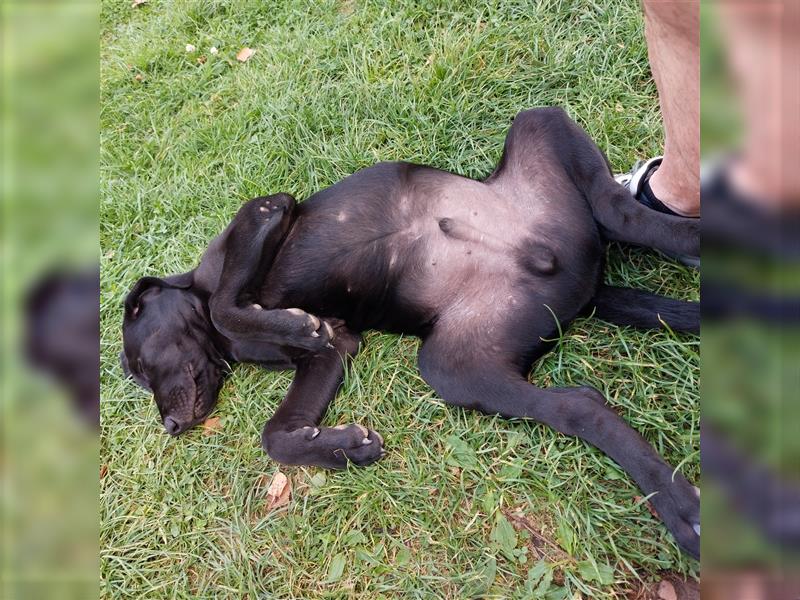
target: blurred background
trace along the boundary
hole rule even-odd
[[[798,554],[800,543],[800,262],[800,171],[797,164],[800,141],[800,37],[800,3],[794,2],[707,2],[701,10],[701,98],[703,257],[702,290],[703,324],[701,348],[702,464],[702,589],[704,598],[782,599],[799,597]]]
[[[0,528],[2,535],[2,585],[0,595],[3,599],[42,598],[89,598],[97,596],[98,398],[98,163],[98,9],[93,2],[29,2],[12,0],[2,3],[2,136],[2,338],[2,414]]]
[[[701,8],[703,265],[702,403],[703,423],[703,598],[796,598],[800,592],[798,557],[800,542],[800,267],[800,166],[797,161],[800,138],[800,86],[799,51],[800,2],[705,2]],[[1,457],[2,598],[87,598],[97,595],[97,501],[99,468],[97,431],[98,381],[98,111],[98,7],[92,2],[12,2],[3,2],[2,166],[2,357],[3,405]]]

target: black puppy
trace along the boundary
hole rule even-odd
[[[446,402],[492,414],[535,419],[599,447],[622,466],[648,496],[679,544],[696,557],[699,553],[699,498],[696,490],[606,404],[603,395],[592,387],[541,389],[526,381],[532,362],[548,350],[558,329],[589,311],[613,323],[654,329],[666,323],[675,330],[699,331],[698,305],[602,284],[605,239],[620,240],[678,254],[699,255],[699,222],[668,216],[642,207],[612,178],[607,160],[587,135],[558,108],[543,108],[520,112],[509,131],[500,165],[481,183],[431,168],[404,163],[382,163],[358,172],[298,204],[287,194],[257,198],[244,205],[224,232],[213,241],[195,270],[163,279],[141,278],[125,300],[123,362],[128,373],[153,392],[166,429],[175,435],[202,421],[214,406],[228,362],[254,362],[272,369],[296,369],[296,375],[283,402],[262,430],[262,445],[273,459],[288,464],[344,468],[348,461],[366,466],[383,456],[381,436],[359,424],[317,427],[343,379],[343,359],[357,353],[363,330],[374,329],[418,335],[424,340],[419,356],[420,373]]]

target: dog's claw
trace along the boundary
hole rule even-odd
[[[327,427],[307,425],[290,432],[282,431],[262,433],[262,445],[267,452],[280,445],[281,452],[292,460],[293,455],[307,462],[288,464],[306,464],[323,466],[344,470],[350,462],[360,467],[372,464],[384,456],[385,452],[380,441],[381,437],[375,432],[355,423]]]
[[[317,437],[320,433],[320,429],[316,427],[309,426],[305,426],[302,430],[308,430],[313,429],[311,436],[307,439],[312,440]]]
[[[309,335],[312,337],[319,337],[319,333],[315,331],[314,331]]]
[[[698,522],[697,524],[693,524],[693,529],[695,533],[699,536],[701,535],[700,531],[701,531],[700,525]]]

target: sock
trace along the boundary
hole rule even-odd
[[[640,203],[654,210],[670,215],[686,218],[673,211],[659,200],[654,193],[649,183],[650,176],[654,173],[656,169],[652,169],[647,175],[645,180],[642,185],[637,198]]]

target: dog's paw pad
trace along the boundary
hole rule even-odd
[[[348,461],[360,466],[364,466],[380,460],[385,454],[383,447],[383,438],[375,432],[359,424],[345,424],[328,428],[328,434],[323,428],[323,435],[318,439],[321,443],[329,445],[333,450],[334,454],[342,461],[341,468],[345,467]]]
[[[306,432],[307,439],[312,440],[316,438],[320,434],[320,430],[318,427],[306,426],[302,430]]]
[[[297,308],[288,308],[287,311],[289,313],[296,316],[302,316],[306,317],[308,325],[312,326],[312,334],[318,330],[320,326],[320,320],[315,316],[305,312],[301,309]]]

